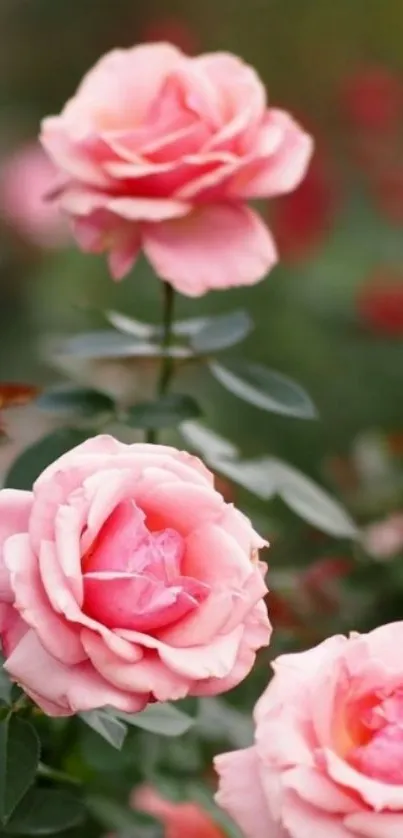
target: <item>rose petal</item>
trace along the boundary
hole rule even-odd
[[[219,789],[215,798],[219,806],[223,808],[239,825],[246,838],[288,838],[285,832],[273,820],[267,807],[261,783],[258,763],[254,746],[247,749],[221,755],[215,758],[214,763],[215,768],[219,775]]]
[[[278,259],[271,235],[261,219],[249,209],[241,205],[220,204],[199,209],[186,218],[153,225],[143,224],[143,244],[146,255],[159,275],[173,285],[177,290],[190,296],[199,296],[212,289],[224,289],[234,286],[254,284],[270,271]]]
[[[4,561],[4,545],[7,539],[13,534],[27,532],[29,525],[29,521],[32,505],[32,493],[13,489],[4,489],[0,491],[0,602],[11,602],[13,598],[13,593],[10,584],[9,577],[9,573]]]

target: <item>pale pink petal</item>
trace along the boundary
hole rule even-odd
[[[234,537],[223,529],[221,517],[213,522],[203,520],[201,526],[191,532],[186,541],[186,553],[183,561],[182,570],[186,575],[193,576],[213,586],[220,585],[241,588],[251,574],[251,546],[245,552],[238,544]],[[212,561],[206,562],[206,555],[210,556]],[[249,524],[251,534],[253,528]]]
[[[305,801],[331,814],[344,814],[356,812],[359,805],[356,798],[337,785],[318,769],[298,764],[295,768],[285,771],[282,777],[282,782],[285,787],[294,791]]]
[[[0,638],[2,651],[5,657],[9,656],[25,634],[30,628],[24,621],[14,606],[5,603],[0,605]]]
[[[52,116],[44,119],[41,126],[40,142],[54,164],[61,169],[61,178],[71,177],[76,180],[81,180],[88,185],[99,187],[107,187],[111,182],[111,178],[100,167],[97,160],[93,158],[90,148],[86,148],[84,144],[75,143],[69,135],[61,118]]]
[[[73,667],[65,665],[50,655],[41,644],[35,631],[29,630],[6,661],[5,668],[11,677],[23,686],[24,690],[47,712],[53,706],[53,715],[71,715],[100,707],[111,706],[126,712],[137,712],[143,709],[146,702],[144,696],[134,695],[116,689],[102,678],[88,660]]]
[[[36,631],[42,643],[49,653],[68,665],[72,665],[84,660],[86,656],[81,644],[78,632],[54,612],[46,596],[39,573],[38,562],[30,546],[28,534],[19,534],[10,537],[5,545],[4,554],[5,563],[10,574],[10,579],[15,599],[15,606],[26,623]]]
[[[376,810],[387,809],[394,811],[403,811],[403,786],[380,782],[359,772],[351,766],[334,752],[324,748],[323,754],[323,758],[328,772],[333,781],[354,792],[358,793],[363,802]]]
[[[9,579],[9,572],[4,562],[4,543],[12,534],[27,532],[29,525],[29,521],[32,505],[32,492],[23,491],[11,489],[4,489],[0,491],[0,603],[12,601],[13,595]]]
[[[351,831],[353,836],[359,838],[402,838],[403,832],[403,813],[377,812],[362,812],[349,815],[345,820],[345,826]]]
[[[108,194],[85,187],[74,186],[64,189],[61,200],[61,204],[64,210],[74,216],[90,216],[97,210],[105,210],[130,222],[137,221],[163,221],[169,219],[182,217],[190,212],[190,206],[181,201],[162,198],[118,197],[112,197]]]
[[[159,530],[168,527],[175,529],[182,535],[186,537],[191,531],[197,528],[202,524],[219,520],[224,504],[222,496],[217,492],[207,486],[175,482],[166,483],[155,486],[151,490],[142,492],[140,486],[136,495],[136,501],[146,513],[150,528],[154,530]],[[193,575],[190,571],[189,575]]]
[[[152,695],[158,701],[176,700],[186,697],[189,691],[189,684],[188,679],[181,676],[166,666],[154,651],[141,650],[141,645],[133,646],[139,653],[138,658],[133,662],[126,662],[119,658],[109,649],[98,635],[91,631],[83,630],[82,635],[82,641],[85,649],[96,670],[111,684],[118,688],[129,692],[148,696]],[[158,646],[158,640],[153,644],[151,638],[148,646]],[[141,643],[142,636],[138,634],[138,639]]]
[[[276,249],[268,229],[260,218],[244,205],[218,204],[199,209],[186,218],[153,225],[143,224],[143,245],[146,255],[159,276],[168,281],[179,291],[190,296],[199,296],[212,289],[223,289],[235,286],[254,284],[264,277],[277,261]]]
[[[294,792],[287,790],[284,795],[282,809],[282,821],[286,830],[292,838],[320,838],[352,838],[351,831],[344,825],[342,817],[335,815],[328,814],[300,799]]]
[[[256,167],[252,164],[252,169],[247,176],[242,171],[239,180],[235,177],[231,184],[230,190],[234,197],[255,198],[268,198],[293,191],[300,183],[305,175],[308,166],[313,153],[313,141],[286,112],[272,109],[268,117],[273,125],[277,125],[283,132],[283,140],[278,150],[270,154]],[[262,154],[262,139],[257,137],[257,157],[260,158]]]
[[[246,838],[288,838],[285,832],[274,820],[269,810],[264,796],[260,778],[259,766],[254,747],[221,755],[215,758],[214,764],[219,776],[219,789],[216,795],[216,801],[234,820],[238,824]]]

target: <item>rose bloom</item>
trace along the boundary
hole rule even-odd
[[[403,551],[403,513],[396,513],[383,520],[377,521],[366,528],[363,537],[363,545],[367,553],[372,557],[379,560],[392,558]]]
[[[257,561],[258,549],[266,544],[254,531],[248,519],[225,500],[214,488],[212,475],[196,457],[166,446],[141,444],[126,445],[108,436],[97,436],[65,454],[43,472],[30,492],[7,490],[0,491],[0,626],[7,671],[48,715],[67,715],[107,705],[129,712],[141,711],[148,702],[220,693],[240,682],[252,667],[257,649],[269,642],[270,626],[263,600],[266,590],[263,579],[265,566]]]
[[[10,226],[15,228],[19,235],[33,243],[37,247],[45,249],[59,248],[67,244],[69,239],[68,225],[54,204],[46,199],[47,194],[55,185],[57,177],[57,170],[37,142],[32,142],[18,149],[0,163],[0,212],[3,218]]]
[[[187,296],[198,296],[209,290],[252,284],[264,277],[278,259],[273,239],[262,219],[245,204],[248,199],[267,198],[293,190],[303,177],[312,152],[312,140],[285,111],[268,107],[264,86],[255,71],[232,54],[214,53],[192,58],[165,42],[112,51],[103,57],[84,78],[73,98],[68,102],[59,116],[46,117],[42,126],[41,142],[65,179],[57,197],[61,207],[73,219],[76,238],[83,250],[95,253],[108,251],[110,272],[116,280],[128,274],[142,248],[157,274]]]
[[[256,735],[254,745],[248,749],[219,756],[215,762],[221,779],[217,800],[233,817],[248,838],[394,838],[403,838],[403,661],[402,655],[403,621],[383,626],[366,635],[335,636],[306,652],[281,656],[274,664],[275,676],[255,708]]]
[[[225,838],[224,833],[198,804],[191,802],[174,802],[162,797],[154,788],[147,786],[143,786],[136,790],[132,797],[133,806],[138,810],[143,811],[153,816],[165,826],[164,838]]]

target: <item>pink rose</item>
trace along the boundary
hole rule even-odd
[[[221,780],[217,800],[236,820],[247,838],[393,838],[403,838],[403,621],[381,627],[365,635],[335,636],[306,652],[281,656],[274,664],[275,676],[255,708],[256,735],[254,745],[246,750],[222,755],[215,761]]]
[[[363,546],[367,553],[372,557],[380,560],[392,558],[403,551],[403,514],[398,512],[367,527],[363,536]]]
[[[55,184],[57,177],[57,170],[37,142],[33,142],[24,146],[2,161],[0,168],[0,212],[4,219],[17,230],[19,234],[41,248],[57,248],[67,244],[69,238],[68,225],[54,204],[45,198]]]
[[[7,490],[0,492],[0,625],[7,671],[49,715],[66,715],[108,705],[130,713],[143,709],[147,702],[221,693],[241,681],[252,667],[257,649],[269,642],[270,627],[263,599],[266,589],[263,579],[265,566],[257,561],[257,550],[265,544],[245,517],[215,491],[211,474],[196,457],[165,446],[141,444],[126,445],[109,436],[98,436],[71,450],[44,471],[30,492]]]
[[[59,196],[60,206],[73,218],[76,237],[83,250],[96,253],[109,251],[109,268],[116,279],[122,278],[133,266],[141,248],[158,274],[185,295],[198,296],[209,290],[252,284],[264,277],[278,259],[271,234],[259,216],[245,205],[248,199],[267,198],[293,190],[304,176],[312,151],[312,140],[286,112],[268,107],[264,87],[253,69],[231,54],[217,52],[192,59],[170,44],[158,43],[109,52],[90,71],[60,115],[43,120],[41,142],[65,178]]]
[[[165,828],[164,834],[165,838],[225,838],[224,832],[217,826],[209,815],[197,804],[189,801],[175,802],[168,800],[160,795],[156,790],[148,786],[142,786],[135,791],[132,797],[132,802],[134,807],[151,815],[162,822]]]

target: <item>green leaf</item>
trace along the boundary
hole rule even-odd
[[[238,449],[230,442],[199,422],[188,421],[181,424],[180,431],[186,442],[198,453],[202,455],[204,459],[212,465],[214,465],[217,459],[233,459],[238,457]]]
[[[203,326],[191,338],[190,342],[194,351],[199,354],[217,352],[231,347],[243,341],[253,329],[253,321],[246,311],[240,310],[229,314],[208,318]]]
[[[89,795],[86,799],[86,805],[88,810],[95,820],[108,830],[112,830],[124,835],[127,838],[162,838],[163,832],[162,827],[151,817],[145,814],[134,811],[128,807],[124,806],[115,800],[109,799],[102,795]]]
[[[86,418],[90,418],[95,417],[101,414],[111,414],[114,410],[114,402],[109,396],[96,390],[89,388],[69,385],[61,385],[45,390],[36,401],[37,406],[43,410],[64,415],[69,415]]]
[[[316,410],[311,400],[304,390],[296,383],[287,377],[259,364],[238,360],[236,361],[227,361],[225,366],[214,361],[209,364],[210,371],[217,380],[229,391],[250,404],[267,411],[300,418],[311,419],[316,418]]]
[[[4,670],[3,659],[1,659],[0,668],[0,702],[3,702],[9,706],[12,702],[12,696],[13,684],[10,680],[8,675],[6,671]]]
[[[71,428],[59,429],[44,437],[23,451],[13,463],[6,477],[5,484],[6,488],[12,488],[30,490],[36,479],[47,466],[67,451],[85,441],[90,436],[90,432]]]
[[[26,721],[12,715],[0,724],[0,823],[5,824],[24,795],[34,781],[40,756],[40,744],[35,729]]]
[[[136,338],[140,340],[147,340],[153,337],[157,332],[157,328],[151,324],[140,321],[128,316],[112,310],[111,310],[104,313],[109,323],[118,331]]]
[[[99,359],[141,357],[161,357],[165,354],[175,358],[190,358],[193,353],[185,347],[179,346],[171,346],[169,350],[163,351],[158,343],[141,340],[126,334],[122,334],[114,330],[100,330],[87,333],[78,334],[71,337],[59,340],[51,340],[48,344],[47,354],[51,357],[55,356],[62,357],[73,357],[90,360]]]
[[[344,508],[322,488],[309,478],[289,465],[273,458],[272,463],[275,470],[277,485],[277,491],[283,500],[294,512],[313,526],[335,537],[357,538],[358,534],[357,527]]]
[[[79,713],[81,720],[86,724],[117,750],[121,750],[127,733],[127,729],[126,725],[112,714],[105,710],[101,709]]]
[[[223,475],[236,483],[263,500],[269,500],[276,494],[277,488],[277,473],[273,466],[273,459],[269,457],[264,457],[251,460],[235,460],[217,459],[213,466]]]
[[[154,402],[145,402],[137,404],[129,409],[126,419],[126,424],[134,428],[157,429],[177,426],[182,421],[200,416],[201,412],[197,402],[191,397],[187,395],[175,394],[169,394]]]
[[[37,836],[46,836],[65,831],[82,823],[85,817],[85,810],[83,804],[70,792],[55,789],[35,788],[28,793],[15,811],[6,828],[7,833]]]
[[[180,736],[188,731],[194,725],[194,719],[189,715],[176,708],[174,705],[167,703],[155,703],[148,706],[144,711],[134,714],[128,714],[118,711],[113,711],[116,716],[132,726],[137,727],[152,733],[170,737]]]
[[[174,335],[180,337],[190,337],[195,335],[208,323],[209,319],[208,317],[199,317],[195,318],[190,318],[173,322],[172,329]]]

